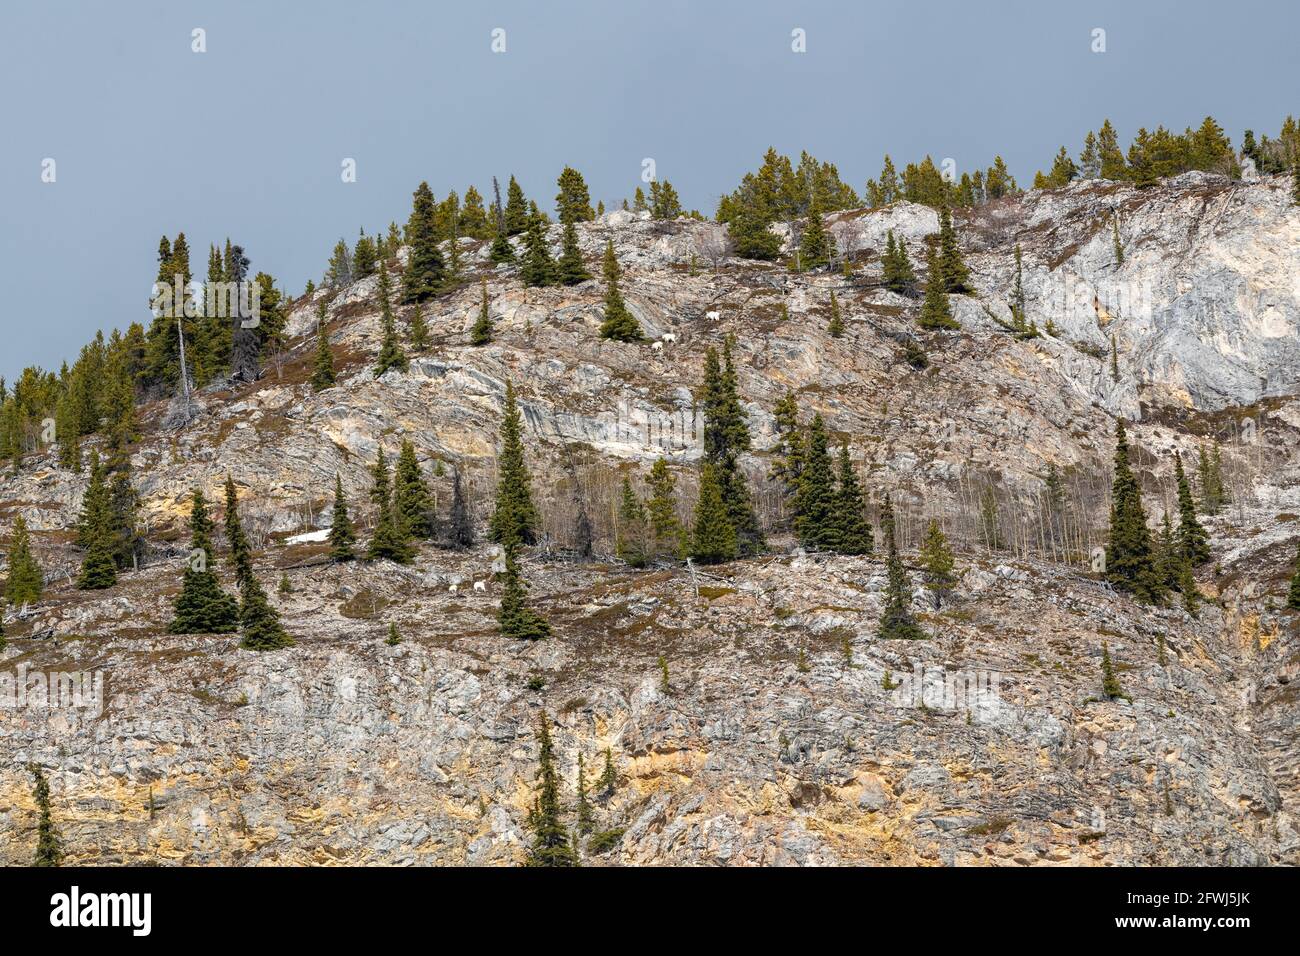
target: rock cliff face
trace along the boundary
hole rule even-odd
[[[163,409],[151,408],[133,464],[155,555],[108,592],[76,592],[66,579],[80,558],[68,543],[86,479],[58,470],[52,455],[0,480],[0,517],[27,516],[52,585],[41,605],[6,617],[0,676],[83,672],[103,675],[103,702],[56,710],[0,706],[0,863],[29,859],[35,818],[26,763],[45,765],[72,862],[518,863],[527,847],[538,711],[552,713],[569,799],[580,752],[593,779],[609,751],[620,781],[597,805],[597,828],[621,833],[586,854],[589,863],[834,864],[1297,863],[1296,614],[1281,611],[1300,511],[1300,221],[1281,180],[1243,184],[1192,173],[1150,190],[1086,182],[988,206],[958,224],[978,295],[952,299],[961,332],[918,334],[919,303],[879,287],[879,255],[890,228],[920,264],[934,211],[907,204],[831,216],[830,231],[855,264],[852,278],[733,259],[716,223],[658,223],[617,212],[578,230],[591,260],[612,240],[625,271],[624,298],[660,349],[599,341],[602,284],[525,290],[510,269],[491,270],[485,244],[464,243],[463,260],[489,276],[495,344],[467,346],[480,295],[475,282],[426,309],[436,343],[403,374],[371,375],[380,322],[371,279],[328,299],[340,385],[315,395],[308,387],[316,300],[295,303],[290,353],[252,387],[201,392],[202,416],[182,432],[162,428]],[[431,475],[435,459],[464,470],[480,524],[490,508],[497,424],[506,378],[519,390],[546,537],[526,567],[532,598],[556,627],[553,639],[525,646],[497,636],[491,552],[422,549],[414,566],[324,564],[319,543],[285,543],[288,535],[327,526],[335,472],[365,523],[369,465],[409,436]],[[616,484],[662,455],[675,467],[688,516],[703,425],[694,397],[706,349],[731,334],[755,451],[744,460],[775,553],[701,574],[676,565],[636,573],[614,563],[565,561],[577,497],[587,502],[601,552],[610,552]],[[898,502],[905,553],[914,551],[923,519],[940,517],[961,551],[955,601],[937,611],[916,597],[930,641],[876,640],[884,577],[880,560],[792,553],[784,504],[767,474],[775,402],[790,389],[844,441],[873,497],[889,490]],[[1200,583],[1212,600],[1195,620],[1178,607],[1146,608],[1106,589],[1085,566],[1104,529],[1114,416],[1126,416],[1153,520],[1171,505],[1171,452],[1193,460],[1209,436],[1221,439],[1234,505],[1209,523],[1216,562]],[[271,655],[239,651],[235,639],[165,635],[187,541],[182,522],[195,484],[215,497],[227,471],[237,480],[268,590],[284,569],[294,589],[274,598],[299,645]],[[1070,514],[1064,545],[1048,543],[1042,516],[1043,475],[1050,462],[1066,477]],[[1019,245],[1030,319],[1054,334],[1019,341],[1003,328]],[[976,502],[990,490],[1000,509],[1006,548],[985,549],[975,524]],[[1101,643],[1108,642],[1129,700],[1100,700]],[[848,332],[836,340],[825,333],[832,290],[843,306]],[[926,348],[931,366],[914,370],[902,349],[913,340]],[[430,480],[445,514],[450,478]],[[391,620],[405,641],[383,643]]]

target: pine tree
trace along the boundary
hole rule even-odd
[[[222,589],[215,572],[213,534],[213,523],[208,513],[206,500],[200,488],[193,491],[190,522],[191,534],[191,555],[183,574],[182,588],[173,605],[173,618],[168,627],[169,632],[175,634],[221,634],[234,632],[239,626],[239,609],[235,598]]]
[[[887,582],[884,605],[877,633],[880,639],[920,639],[926,636],[912,614],[910,608],[912,598],[911,585],[897,549],[895,522],[890,496],[886,494],[881,515],[882,529],[885,533]]]
[[[409,339],[412,351],[418,354],[425,352],[429,346],[429,329],[421,305],[417,302],[413,310],[409,328]]]
[[[831,337],[839,338],[844,334],[845,328],[841,311],[834,291],[832,291],[830,298],[830,318],[827,329],[828,333]]]
[[[445,269],[439,246],[439,236],[436,220],[436,203],[427,182],[422,182],[413,195],[413,207],[406,234],[409,255],[402,282],[402,301],[407,303],[427,301],[437,295],[445,282]]]
[[[472,547],[475,541],[473,521],[463,490],[460,468],[456,468],[453,477],[453,495],[449,523],[450,545],[457,550],[463,550]]]
[[[579,835],[588,835],[593,831],[595,823],[592,808],[589,800],[586,780],[584,755],[579,751],[578,758],[576,793],[576,830]]]
[[[387,559],[400,564],[409,563],[413,557],[413,550],[409,542],[410,533],[401,510],[394,503],[386,457],[381,444],[373,471],[373,483],[371,498],[377,509],[376,525],[367,553],[370,560]]]
[[[607,747],[604,752],[604,766],[602,772],[595,785],[596,792],[603,796],[609,796],[615,791],[617,784],[617,774],[612,759],[611,749]]]
[[[675,487],[676,481],[663,457],[659,457],[652,466],[648,480],[651,492],[647,507],[650,529],[652,558],[664,555],[679,555],[685,550],[683,544],[684,531],[677,517]]]
[[[316,350],[314,369],[311,380],[312,390],[318,392],[334,386],[337,381],[326,326],[326,307],[323,300],[319,305],[317,311]]]
[[[238,584],[242,590],[245,580],[253,575],[251,548],[242,527],[242,522],[239,515],[237,493],[232,477],[228,472],[224,486],[225,498],[225,522],[228,545]]]
[[[969,271],[961,255],[950,210],[945,202],[940,208],[940,225],[937,260],[942,288],[946,293],[968,293],[972,291],[970,284]]]
[[[870,553],[874,546],[873,533],[866,516],[866,502],[851,461],[847,444],[842,444],[838,461],[838,486],[835,496],[835,519],[837,524],[838,550],[840,554],[857,555]]]
[[[739,556],[751,556],[765,550],[766,544],[751,503],[745,477],[738,464],[739,455],[750,448],[750,433],[738,396],[738,382],[732,355],[732,338],[725,339],[721,362],[715,349],[709,348],[706,353],[704,382],[697,398],[704,410],[704,448],[706,460],[714,465],[715,475],[731,526],[736,536]]]
[[[549,623],[526,604],[526,587],[520,574],[514,545],[505,547],[506,570],[504,574],[504,583],[498,618],[500,633],[504,637],[526,640],[536,640],[548,637],[551,632]]]
[[[385,265],[381,264],[377,293],[381,302],[381,324],[383,337],[380,351],[377,358],[374,374],[377,379],[390,370],[407,371],[409,367],[408,360],[400,344],[390,302],[391,293],[388,273]]]
[[[537,778],[539,791],[529,817],[529,823],[534,835],[527,861],[529,866],[572,867],[579,865],[571,837],[561,822],[561,807],[555,758],[549,723],[545,711],[540,714],[537,736],[539,748],[539,762]]]
[[[374,240],[365,234],[363,229],[361,235],[355,246],[352,259],[353,263],[354,274],[358,279],[367,277],[375,272],[378,260],[378,255]]]
[[[328,538],[330,545],[330,558],[335,561],[349,561],[355,558],[356,531],[350,518],[341,483],[341,476],[336,473],[336,483],[331,526]]]
[[[498,481],[495,509],[489,524],[490,539],[508,550],[522,544],[534,544],[539,518],[531,493],[531,480],[524,457],[522,438],[522,420],[516,401],[512,383],[507,379],[504,405],[499,435],[503,447],[498,464]]]
[[[830,242],[825,228],[819,203],[814,199],[808,210],[806,224],[800,240],[799,255],[799,265],[801,269],[811,269],[829,263]]]
[[[1140,488],[1129,464],[1129,448],[1123,421],[1117,422],[1110,526],[1105,557],[1105,576],[1114,587],[1134,594],[1140,601],[1155,601],[1162,590],[1155,571],[1145,513],[1142,505]]]
[[[619,522],[616,538],[616,555],[631,567],[642,568],[648,563],[647,544],[646,512],[644,506],[634,490],[629,479],[625,476],[622,481],[619,514]]]
[[[1298,547],[1293,576],[1291,580],[1286,606],[1290,609],[1295,610],[1300,610],[1300,549]]]
[[[242,632],[241,647],[261,652],[293,646],[293,639],[282,629],[278,614],[269,602],[253,571],[251,547],[243,530],[238,511],[237,492],[231,476],[227,474],[225,486],[227,535],[241,595],[239,616]]]
[[[103,485],[105,470],[96,457],[93,461],[91,480],[83,504],[82,523],[78,530],[78,540],[84,542],[85,553],[77,583],[78,589],[85,590],[107,589],[115,585],[117,568],[114,553],[114,533],[112,508],[108,490]]]
[[[53,822],[49,785],[41,768],[33,763],[28,766],[34,780],[33,796],[38,810],[37,843],[33,866],[38,867],[57,867],[62,864],[64,856],[62,841],[58,831]]]
[[[606,285],[604,305],[604,318],[599,331],[601,338],[625,342],[640,342],[645,338],[640,325],[624,304],[619,287],[619,281],[621,270],[615,254],[611,240],[607,242],[603,263],[603,273]]]
[[[1112,243],[1116,264],[1122,266],[1125,260],[1124,248],[1122,244],[1118,227],[1118,218],[1112,217]]]
[[[737,542],[736,531],[729,518],[722,496],[722,489],[713,463],[707,461],[702,465],[698,500],[696,506],[692,550],[693,559],[703,564],[716,564],[734,559],[737,555]]]
[[[892,228],[887,234],[886,250],[882,259],[883,279],[886,288],[898,295],[911,295],[915,289],[916,278],[904,242],[895,238]]]
[[[575,285],[590,279],[591,275],[587,270],[579,247],[577,233],[574,223],[570,221],[565,224],[563,232],[562,253],[557,265],[558,281],[564,285]]]
[[[395,472],[394,491],[394,505],[408,532],[418,538],[431,538],[435,535],[433,502],[423,478],[413,444],[408,440],[403,440]]]
[[[944,282],[935,252],[931,248],[928,259],[926,291],[918,324],[920,328],[927,330],[957,329],[961,326],[953,317],[944,287]]]
[[[470,344],[476,346],[488,345],[492,340],[493,327],[489,312],[489,305],[487,281],[484,277],[481,283],[481,303],[478,316],[470,334]]]
[[[1208,539],[1208,534],[1197,518],[1195,505],[1187,478],[1184,471],[1180,454],[1175,451],[1175,473],[1179,510],[1179,521],[1177,531],[1177,538],[1181,549],[1192,568],[1209,560],[1211,554]]]
[[[804,547],[817,551],[835,551],[839,544],[839,529],[832,462],[828,450],[828,440],[821,414],[816,414],[813,419],[807,434],[800,478],[795,501],[795,528]]]
[[[557,216],[561,224],[568,225],[578,222],[589,221],[595,217],[591,206],[588,188],[580,172],[566,165],[557,181],[560,191],[556,198]]]
[[[529,205],[521,188],[513,175],[508,183],[507,200],[504,211],[504,218],[507,236],[513,236],[522,233],[527,229],[529,222]]]
[[[922,579],[924,587],[931,592],[934,608],[937,612],[956,581],[954,573],[955,560],[946,538],[937,520],[932,518],[928,524],[926,534],[920,550],[920,560],[924,569]]]
[[[527,287],[540,287],[552,285],[556,280],[556,265],[549,248],[545,218],[533,203],[530,208],[530,213],[524,240],[524,256],[519,276]]]
[[[1103,677],[1103,695],[1106,699],[1111,700],[1125,696],[1120,685],[1109,651],[1108,642],[1103,642],[1103,652],[1101,665]]]
[[[38,601],[44,588],[43,574],[31,551],[29,531],[24,517],[20,515],[14,519],[12,536],[9,547],[9,571],[4,593],[5,598],[12,607],[20,608]]]

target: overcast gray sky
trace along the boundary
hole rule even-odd
[[[1300,9],[1289,3],[1148,0],[1144,2],[770,2],[766,0],[498,0],[494,2],[215,2],[5,2],[0,15],[0,284],[0,372],[10,380],[28,363],[56,368],[99,329],[145,321],[159,235],[186,231],[196,275],[204,274],[207,244],[228,236],[244,245],[256,270],[268,271],[295,293],[321,273],[335,240],[406,219],[414,186],[426,178],[438,195],[516,174],[527,193],[549,208],[560,168],[569,163],[584,172],[594,199],[616,200],[633,192],[645,157],[676,186],[685,205],[712,215],[716,199],[757,163],[768,145],[834,162],[855,189],[877,173],[886,150],[899,165],[929,154],[956,159],[959,171],[985,165],[1000,152],[1024,185],[1063,142],[1076,154],[1084,134],[1109,115],[1125,141],[1141,125],[1194,126],[1209,112],[1238,143],[1245,127],[1275,135],[1286,112],[1300,112],[1300,71],[1295,68]],[[357,182],[340,181],[343,159],[356,159]],[[206,53],[191,52],[193,29],[206,30]],[[41,182],[42,161],[55,159],[56,182]],[[1106,30],[1106,52],[1092,53],[1094,28]],[[506,53],[491,51],[493,29],[505,30]],[[795,28],[806,32],[806,53],[791,50]]]

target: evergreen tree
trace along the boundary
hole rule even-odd
[[[394,503],[398,518],[410,534],[418,538],[431,538],[435,535],[433,502],[423,478],[413,444],[408,440],[403,440],[395,473],[394,490]]]
[[[111,500],[103,486],[104,470],[96,459],[92,472],[91,486],[87,492],[86,498],[97,503],[88,505],[88,512],[84,515],[85,525],[79,532],[84,531],[86,549],[77,583],[78,589],[87,590],[108,589],[116,584],[117,566],[114,555],[114,532]],[[98,479],[99,487],[94,487]]]
[[[957,580],[954,574],[955,560],[946,538],[937,520],[932,518],[928,524],[926,534],[920,550],[920,560],[924,569],[922,579],[924,587],[931,592],[934,608],[937,612],[941,607],[943,602]]]
[[[970,284],[969,271],[961,255],[950,211],[946,203],[940,206],[940,225],[937,260],[942,288],[946,293],[968,293],[972,291]]]
[[[960,325],[953,316],[944,287],[944,282],[935,252],[931,248],[928,259],[926,291],[918,324],[920,328],[928,330],[958,329]]]
[[[498,464],[498,482],[495,509],[488,526],[491,540],[509,550],[521,544],[534,544],[539,517],[531,495],[531,480],[524,457],[522,438],[522,420],[516,401],[512,383],[507,379],[504,408],[499,433],[502,449]]]
[[[1294,571],[1290,584],[1286,606],[1290,609],[1295,610],[1300,610],[1300,549],[1298,549],[1296,559]]]
[[[453,548],[462,550],[472,547],[475,541],[472,517],[463,490],[461,473],[458,467],[453,474],[453,496],[450,514],[450,543]]]
[[[561,821],[561,807],[555,758],[548,719],[544,710],[540,716],[537,736],[539,747],[538,785],[539,791],[529,817],[529,823],[534,835],[527,862],[529,866],[572,867],[579,865],[573,842]]]
[[[919,639],[926,636],[912,614],[910,608],[912,598],[911,585],[896,546],[895,521],[890,497],[886,494],[881,515],[882,529],[885,533],[887,582],[884,605],[878,629],[878,637],[882,639]]]
[[[522,233],[527,229],[530,223],[529,206],[522,189],[512,174],[508,185],[506,205],[504,211],[504,222],[506,229],[505,236],[513,236]]]
[[[355,246],[352,259],[355,278],[365,278],[375,273],[378,260],[378,253],[373,239],[365,234],[363,229]]]
[[[579,835],[589,835],[594,829],[595,823],[592,809],[589,799],[586,781],[584,755],[579,751],[578,760],[576,794],[576,830]]]
[[[26,521],[22,515],[18,515],[14,520],[9,550],[9,571],[5,586],[4,597],[14,608],[21,608],[39,600],[44,587],[44,576],[31,551],[29,533]]]
[[[737,542],[736,531],[729,518],[722,496],[722,489],[717,477],[715,465],[706,460],[701,469],[699,496],[696,506],[692,550],[693,559],[703,564],[716,564],[734,559],[737,555]]]
[[[486,277],[481,281],[481,303],[478,316],[470,334],[470,345],[479,346],[489,344],[492,340],[492,333],[493,327],[489,312],[489,303]]]
[[[386,266],[381,263],[377,293],[381,302],[381,324],[383,338],[374,373],[376,379],[393,369],[403,372],[408,370],[409,364],[406,356],[400,345],[390,302],[391,290]]]
[[[1105,557],[1105,575],[1114,587],[1134,594],[1140,601],[1155,601],[1162,591],[1154,568],[1149,534],[1139,486],[1129,464],[1129,448],[1123,421],[1117,421],[1110,527]]]
[[[439,246],[439,235],[436,222],[435,200],[427,182],[422,182],[414,193],[412,213],[407,225],[406,237],[409,248],[409,255],[402,282],[402,301],[407,303],[427,301],[437,295],[445,281],[445,269]]]
[[[873,532],[867,519],[865,498],[852,465],[847,444],[842,444],[838,464],[838,488],[835,495],[835,516],[837,525],[838,553],[850,555],[869,554],[874,548]]]
[[[96,539],[110,523],[110,500],[106,468],[97,453],[91,452],[90,471],[88,485],[82,499],[82,504],[76,526],[76,545],[84,551],[88,551]]]
[[[560,191],[556,198],[557,214],[560,223],[565,225],[592,220],[594,216],[586,183],[581,174],[573,168],[565,166],[557,181]]]
[[[318,392],[334,386],[337,381],[326,326],[326,307],[323,300],[319,305],[317,311],[316,350],[314,367],[311,382],[312,390]]]
[[[648,481],[651,493],[647,506],[651,543],[650,551],[653,558],[665,555],[679,555],[684,552],[684,531],[677,517],[675,487],[676,481],[669,469],[666,460],[661,456],[655,462],[651,469]]]
[[[515,546],[505,547],[506,570],[504,574],[504,583],[498,618],[500,633],[504,637],[526,640],[536,640],[548,637],[551,632],[549,623],[526,604],[526,587],[519,572]]]
[[[1181,549],[1190,565],[1194,567],[1208,561],[1210,557],[1208,534],[1197,518],[1195,505],[1187,478],[1184,471],[1180,455],[1175,451],[1175,472],[1179,510],[1179,521],[1177,531],[1177,538]]]
[[[227,535],[241,595],[239,616],[242,632],[241,647],[259,652],[285,648],[293,645],[293,640],[282,628],[278,614],[270,604],[266,594],[254,575],[251,547],[243,530],[238,511],[237,492],[232,478],[228,473],[225,486]]]
[[[795,501],[795,528],[803,545],[814,551],[835,551],[839,544],[839,517],[836,512],[836,500],[833,467],[829,453],[827,436],[822,418],[818,413],[813,419],[806,438],[802,469]]]
[[[228,544],[232,562],[241,592],[246,578],[251,578],[253,573],[251,548],[242,527],[242,523],[238,511],[237,491],[229,472],[224,485],[225,499],[225,521]]]
[[[49,786],[44,774],[40,767],[33,763],[27,767],[34,777],[33,795],[38,811],[37,844],[33,865],[37,867],[57,867],[61,865],[64,857],[62,842],[58,831],[53,822]]]
[[[417,354],[425,352],[429,346],[429,330],[421,305],[417,302],[413,310],[409,328],[409,337],[412,350]]]
[[[579,246],[576,228],[573,222],[567,222],[564,227],[562,249],[562,254],[557,264],[558,280],[562,285],[576,285],[591,278],[591,274],[587,271]]]
[[[184,569],[182,587],[173,604],[173,618],[168,627],[169,632],[175,634],[221,634],[234,632],[239,626],[239,609],[236,600],[222,589],[215,572],[213,534],[213,523],[208,513],[206,500],[201,490],[196,487],[193,492],[190,522],[191,534],[191,555]]]
[[[799,254],[799,264],[801,269],[811,269],[829,263],[830,243],[822,217],[821,207],[814,198],[808,210],[806,225],[800,239]]]
[[[1103,680],[1103,695],[1106,699],[1110,700],[1125,696],[1120,685],[1109,651],[1108,642],[1103,642],[1102,668]]]
[[[526,286],[539,287],[553,285],[556,280],[556,265],[550,251],[547,236],[546,222],[534,203],[530,208],[530,213],[524,240],[524,257],[521,268],[520,276]]]
[[[613,249],[612,241],[608,241],[604,255],[603,266],[603,273],[606,284],[604,307],[605,318],[600,327],[601,338],[625,342],[642,342],[645,337],[637,320],[625,306],[619,287],[619,281],[621,270]]]
[[[368,548],[368,556],[371,560],[388,559],[400,564],[409,563],[414,555],[409,540],[409,531],[401,511],[394,503],[386,457],[381,444],[373,471],[373,483],[371,498],[377,509],[375,530]]]
[[[882,259],[883,279],[886,288],[898,295],[911,295],[915,289],[916,278],[904,242],[895,239],[892,228],[887,234],[886,250]]]
[[[841,311],[836,297],[833,290],[830,297],[830,310],[831,312],[827,330],[831,337],[839,338],[844,334],[845,328]]]
[[[750,435],[738,394],[738,382],[732,355],[732,339],[725,339],[721,363],[715,348],[707,349],[704,381],[697,399],[703,407],[705,457],[715,468],[714,476],[719,486],[730,524],[736,536],[738,552],[740,556],[751,556],[764,550],[766,545],[749,497],[746,479],[738,464],[739,455],[750,448]]]
[[[667,179],[662,181],[652,180],[650,184],[651,193],[650,210],[652,218],[657,221],[667,221],[675,219],[682,214],[682,209],[678,195],[675,189]]]
[[[336,483],[331,526],[328,538],[330,545],[330,557],[335,561],[349,561],[355,558],[356,531],[350,518],[341,483],[341,476],[336,473]]]
[[[645,508],[633,488],[629,479],[625,476],[622,481],[618,528],[616,538],[616,555],[631,567],[644,568],[648,562],[646,516]]]
[[[617,784],[617,774],[612,759],[611,749],[607,747],[604,752],[604,766],[595,786],[596,793],[608,797],[615,791]]]

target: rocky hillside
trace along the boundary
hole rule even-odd
[[[70,532],[86,482],[46,459],[0,480],[0,517],[26,516],[52,587],[39,606],[8,614],[2,672],[103,672],[103,710],[0,709],[0,863],[30,859],[35,821],[27,763],[45,765],[71,861],[87,863],[514,863],[523,859],[537,754],[533,731],[541,708],[551,714],[569,795],[580,752],[594,778],[608,748],[620,782],[596,807],[605,845],[587,849],[587,863],[1207,863],[1297,863],[1296,614],[1280,611],[1300,528],[1300,220],[1281,179],[1242,183],[1193,172],[1151,189],[1087,181],[982,207],[958,225],[977,295],[952,297],[960,332],[918,333],[919,302],[882,289],[879,257],[890,228],[919,263],[936,214],[908,203],[830,216],[830,231],[854,263],[851,277],[731,258],[724,226],[684,219],[664,224],[617,211],[578,229],[589,260],[614,242],[628,306],[660,347],[601,342],[602,283],[528,290],[478,242],[463,240],[463,261],[488,278],[495,343],[467,345],[480,298],[477,280],[426,308],[436,344],[404,373],[371,374],[380,324],[373,278],[294,304],[289,352],[255,386],[201,391],[199,419],[178,430],[153,406],[133,461],[154,556],[107,592],[76,592]],[[489,512],[505,380],[518,389],[546,537],[525,566],[533,600],[555,626],[552,639],[525,646],[496,635],[492,552],[422,549],[415,564],[330,565],[305,533],[328,526],[335,473],[365,524],[369,471],[378,450],[413,440],[431,476],[438,461],[463,469],[480,526]],[[702,423],[694,398],[706,348],[733,334],[740,389],[755,440],[745,464],[774,552],[699,573],[677,565],[636,572],[609,560],[568,561],[577,500],[587,503],[602,555],[611,553],[616,485],[664,455],[678,473],[683,517],[692,509]],[[876,640],[885,573],[880,559],[805,555],[792,549],[784,501],[767,475],[776,401],[791,389],[851,451],[871,496],[893,493],[906,555],[929,517],[939,517],[961,553],[955,602],[934,613],[918,592],[915,605],[930,641]],[[1208,522],[1215,556],[1199,583],[1211,600],[1194,619],[1180,606],[1147,608],[1109,590],[1086,565],[1104,533],[1115,416],[1127,418],[1152,520],[1173,504],[1172,451],[1194,461],[1208,440],[1220,440],[1233,505]],[[298,646],[265,656],[237,649],[235,639],[165,635],[189,540],[183,524],[193,486],[215,498],[227,471],[238,485],[268,591],[285,571],[293,591],[273,596]],[[325,299],[340,385],[317,394],[309,388],[315,308]],[[1070,508],[1063,547],[1047,545],[1041,507],[1049,462],[1064,475]],[[1020,247],[1029,319],[1051,334],[1024,340],[1007,332],[1016,247]],[[993,496],[1006,546],[989,552],[976,529],[977,501]],[[1101,699],[1102,642],[1107,642],[1128,699]],[[826,334],[832,290],[845,311],[846,335]],[[923,345],[931,364],[918,370],[904,359],[908,343]],[[445,512],[450,478],[431,479]],[[385,644],[390,620],[406,639]]]

